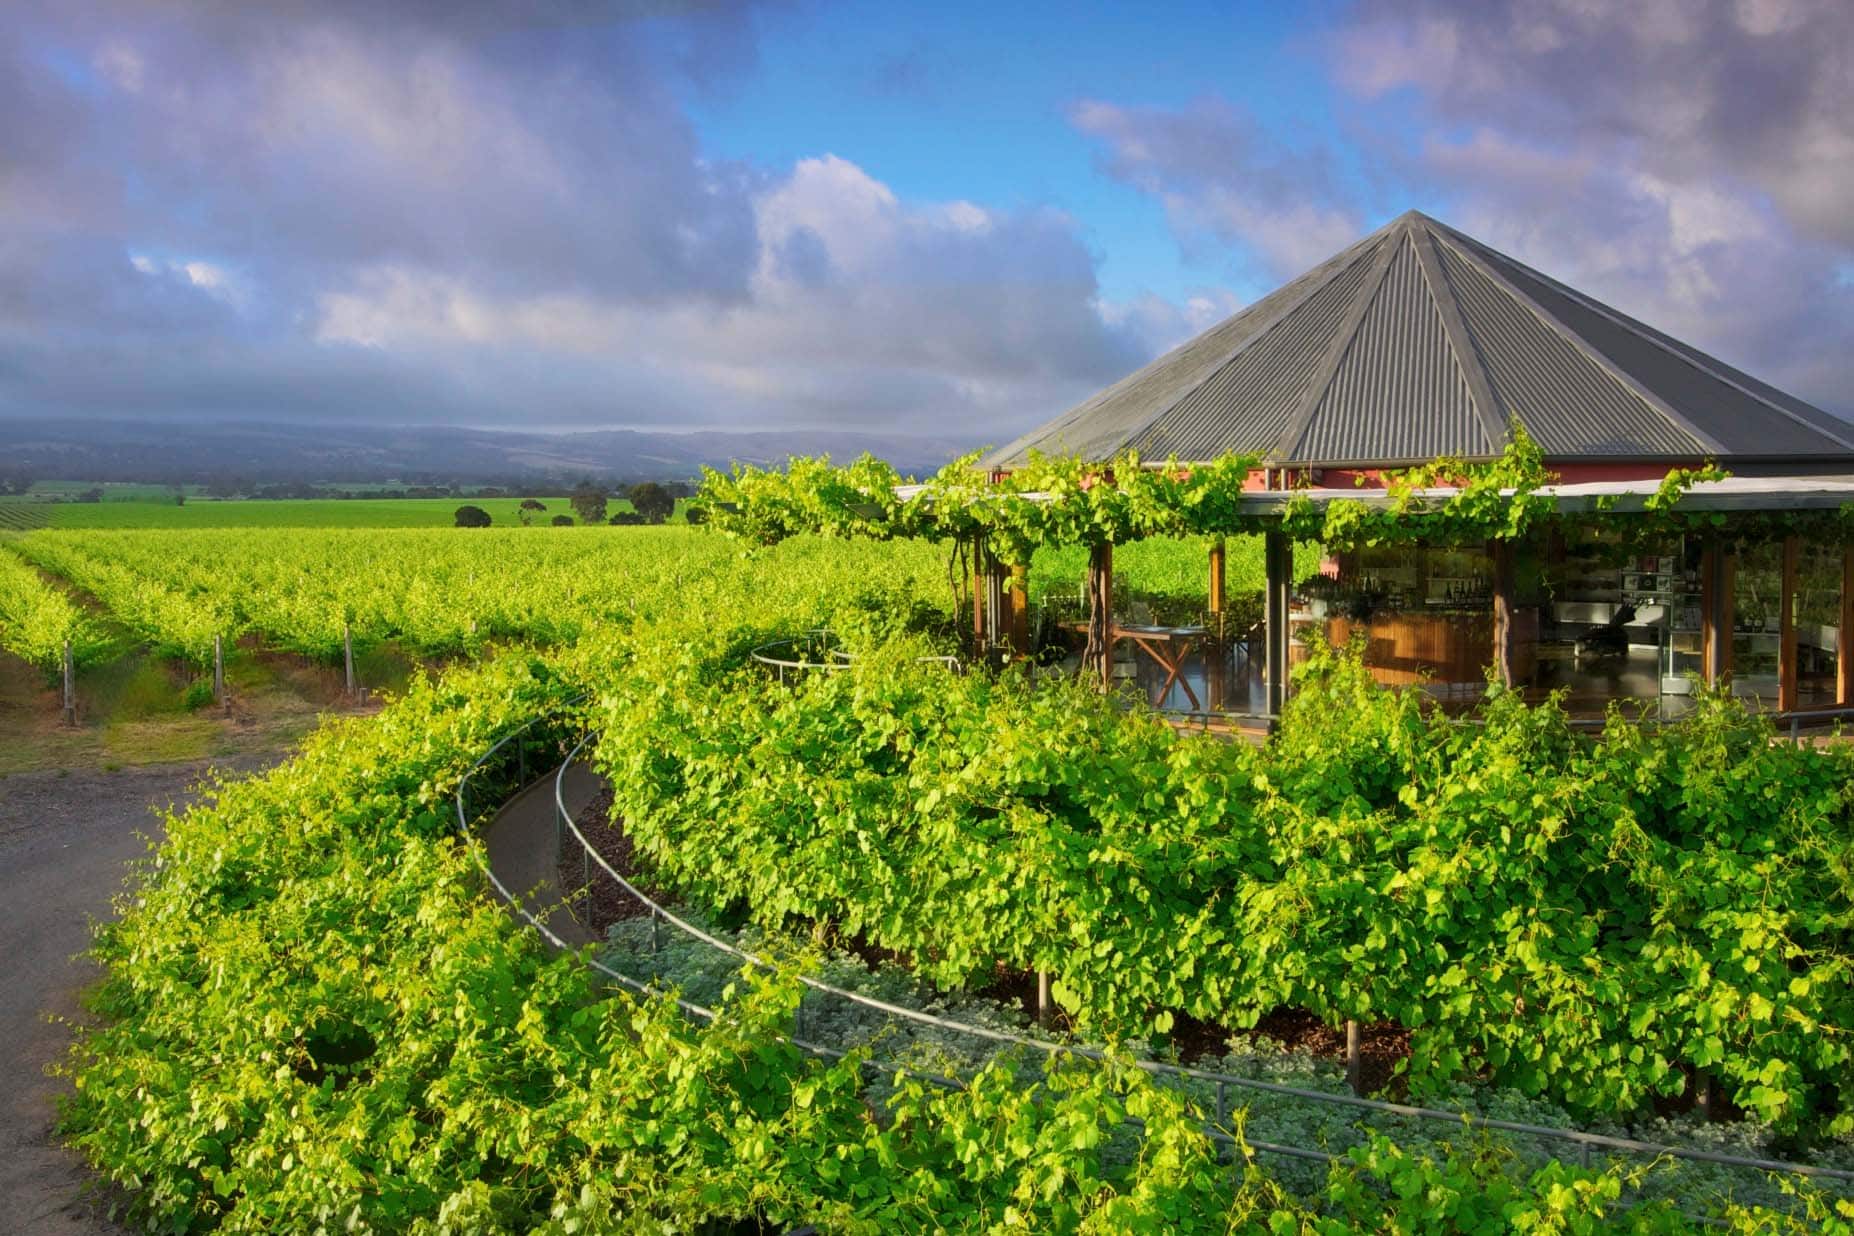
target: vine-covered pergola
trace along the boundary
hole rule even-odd
[[[1509,686],[1606,698],[1682,693],[1684,679],[1772,684],[1769,702],[1780,710],[1854,704],[1854,556],[1848,552],[1854,491],[1854,426],[1656,331],[1414,211],[1002,450],[957,461],[923,484],[909,483],[878,461],[794,460],[786,472],[709,473],[706,492],[720,528],[762,542],[798,532],[951,541],[972,569],[975,636],[985,647],[1025,650],[1025,570],[1039,547],[1088,547],[1086,672],[1108,679],[1115,635],[1113,549],[1152,536],[1211,538],[1205,590],[1211,611],[1223,604],[1223,537],[1262,535],[1266,576],[1261,622],[1266,712],[1279,711],[1300,632],[1358,644],[1385,682],[1465,681],[1487,667]],[[1318,576],[1294,579],[1293,543],[1317,543],[1325,555]]]

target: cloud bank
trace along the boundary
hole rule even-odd
[[[842,425],[989,436],[1001,418],[1021,424],[1052,413],[1149,356],[1152,330],[1176,336],[1185,314],[1104,308],[1076,222],[1054,211],[903,200],[857,165],[827,155],[768,169],[709,159],[673,95],[677,81],[726,78],[751,63],[752,14],[723,6],[686,14],[562,5],[510,21],[499,7],[288,5],[256,17],[237,5],[79,5],[12,22],[0,35],[0,110],[19,139],[0,142],[0,412],[356,418],[538,427]]]

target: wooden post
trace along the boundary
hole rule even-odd
[[[1493,645],[1494,667],[1502,684],[1511,690],[1516,684],[1513,623],[1514,557],[1512,542],[1495,538],[1488,547],[1493,569],[1492,591]]]
[[[972,562],[973,634],[975,651],[982,655],[985,649],[986,623],[985,608],[987,589],[985,564],[988,557],[985,538],[982,533],[975,533],[972,542]]]
[[[1349,1019],[1345,1022],[1346,1052],[1346,1062],[1345,1066],[1347,1082],[1354,1094],[1363,1094],[1362,1073],[1362,1058],[1360,1029],[1357,1020]]]
[[[351,632],[351,625],[344,623],[344,654],[346,691],[351,696],[355,694],[356,688]]]
[[[1018,562],[1010,566],[1011,587],[1009,592],[1010,604],[1010,637],[1013,653],[1019,657],[1029,656],[1030,648],[1029,615],[1027,580],[1028,563]]]
[[[1720,647],[1724,635],[1719,620],[1719,598],[1722,569],[1721,553],[1717,536],[1707,536],[1702,545],[1700,568],[1700,605],[1701,621],[1702,677],[1708,687],[1716,686],[1722,677],[1723,658]]]
[[[1113,655],[1113,596],[1112,591],[1113,545],[1105,542],[1091,546],[1087,575],[1088,627],[1087,645],[1083,655],[1083,676],[1094,675],[1103,689],[1111,686]]]
[[[1854,702],[1854,547],[1846,547],[1843,551],[1836,648],[1837,690],[1837,704],[1844,707]]]
[[[1225,607],[1226,544],[1220,537],[1212,543],[1209,552],[1208,575],[1208,609],[1211,614],[1223,614]]]
[[[1046,1027],[1050,1024],[1051,1004],[1049,973],[1040,969],[1037,973],[1037,1020],[1039,1025]]]
[[[74,659],[71,641],[67,639],[63,642],[62,663],[63,697],[63,711],[64,723],[68,726],[76,726],[76,708]]]
[[[1208,595],[1209,625],[1213,633],[1204,657],[1209,711],[1218,712],[1225,707],[1225,672],[1228,661],[1228,633],[1225,628],[1226,556],[1226,542],[1220,536],[1210,545],[1208,565]]]
[[[1800,538],[1789,534],[1782,541],[1782,566],[1779,659],[1779,687],[1778,710],[1785,713],[1798,708],[1797,634],[1795,620],[1795,598],[1800,549]]]
[[[1718,611],[1722,631],[1720,683],[1729,683],[1735,668],[1734,632],[1735,628],[1735,594],[1737,555],[1722,544],[1720,554]]]
[[[223,663],[222,637],[216,633],[214,637],[213,654],[214,659],[213,672],[213,690],[215,702],[223,705],[225,701],[224,670]]]
[[[1286,700],[1289,669],[1289,599],[1292,569],[1292,545],[1285,533],[1277,530],[1265,533],[1266,600],[1265,611],[1266,675],[1268,710],[1271,715],[1280,716]]]

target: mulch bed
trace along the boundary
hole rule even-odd
[[[1265,1038],[1324,1060],[1344,1063],[1345,1031],[1326,1025],[1308,1011],[1283,1008],[1267,1014],[1250,1030],[1235,1030],[1177,1013],[1170,1038],[1185,1063],[1227,1054],[1233,1044]],[[576,914],[599,935],[619,921],[643,917],[648,911],[594,866],[588,883],[581,852],[569,834],[558,871],[561,888],[585,891],[572,898]],[[670,904],[674,895],[654,883],[651,872],[622,826],[611,822],[612,794],[603,788],[575,817],[590,846],[617,871],[659,903]],[[1410,1031],[1394,1022],[1361,1025],[1361,1081],[1366,1094],[1393,1087],[1395,1066],[1410,1054]],[[999,965],[988,982],[972,993],[1022,1011],[1026,1021],[1035,1022],[1037,986],[1035,973]],[[876,946],[865,939],[845,937],[838,944],[873,969],[883,966],[908,967],[902,954]],[[1053,1008],[1052,1030],[1071,1031],[1071,1020],[1060,1008]]]
[[[569,832],[556,873],[562,890],[584,890],[571,898],[577,917],[600,936],[615,922],[647,916],[648,909],[613,882],[595,863],[588,869],[585,857]],[[611,820],[613,796],[609,789],[603,789],[574,817],[589,846],[618,872],[660,904],[669,901],[669,894],[653,884],[627,833]]]

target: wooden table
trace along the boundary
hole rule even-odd
[[[1207,626],[1169,626],[1146,624],[1115,624],[1110,628],[1109,645],[1121,639],[1129,639],[1165,672],[1165,679],[1159,691],[1159,704],[1163,703],[1174,683],[1182,687],[1194,711],[1202,711],[1202,705],[1187,679],[1182,676],[1184,662],[1197,643],[1211,635],[1213,630]],[[1065,628],[1086,633],[1089,627],[1086,622],[1063,623]]]

